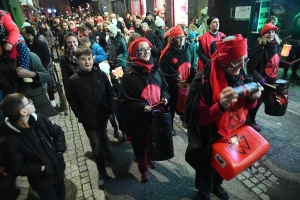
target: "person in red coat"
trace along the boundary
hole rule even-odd
[[[215,42],[220,40],[221,39],[226,37],[227,36],[223,33],[218,31],[220,26],[219,19],[216,17],[212,17],[207,20],[207,23],[209,27],[209,31],[200,37],[199,38],[198,43],[199,41],[198,53],[199,57],[198,62],[198,72],[200,72],[204,67],[208,60],[209,61],[210,60],[213,54],[216,50],[216,47]]]
[[[249,123],[247,118],[248,110],[252,109],[257,105],[257,100],[261,95],[262,86],[257,92],[239,98],[237,93],[233,88],[252,81],[252,77],[248,76],[243,69],[247,55],[247,40],[239,34],[234,36],[230,36],[216,43],[217,49],[216,53],[212,56],[211,60],[205,68],[205,73],[198,74],[193,80],[191,84],[186,106],[185,111],[185,115],[188,131],[189,141],[185,156],[186,161],[196,170],[195,181],[195,185],[198,190],[199,199],[210,200],[210,192],[214,193],[219,199],[228,200],[229,196],[222,186],[223,179],[217,171],[211,166],[212,150],[212,145],[217,141],[223,137],[227,139],[231,139],[231,134],[237,129],[242,126]]]

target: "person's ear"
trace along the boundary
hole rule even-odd
[[[27,114],[26,110],[23,108],[20,110],[20,116],[26,116]]]

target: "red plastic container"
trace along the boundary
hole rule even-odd
[[[243,126],[238,129],[232,133],[231,138],[231,144],[227,139],[223,138],[213,144],[212,151],[212,165],[219,174],[226,180],[230,180],[249,167],[255,162],[259,159],[265,154],[266,154],[270,147],[270,144],[257,132],[253,128],[249,126]]]
[[[189,83],[181,82],[178,85],[177,102],[176,109],[176,113],[179,115],[184,115],[184,111],[186,103],[186,102],[188,95],[190,85]]]

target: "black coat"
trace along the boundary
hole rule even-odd
[[[33,44],[31,45],[27,43],[26,43],[31,52],[35,53],[40,59],[45,69],[47,69],[47,67],[50,62],[50,55],[48,47],[46,43],[40,40],[36,37],[35,36]]]
[[[8,117],[3,124],[3,135],[1,151],[4,158],[5,171],[9,174],[15,176],[27,176],[30,186],[35,190],[39,190],[51,186],[64,176],[65,164],[62,152],[66,152],[66,146],[64,133],[61,128],[61,127],[51,122],[49,119],[42,115],[33,113],[29,119],[30,128],[24,128],[13,122],[9,122]],[[41,173],[41,166],[45,164],[45,170]]]
[[[101,71],[99,67],[94,67],[88,72],[83,71],[78,67],[77,71],[70,79],[68,88],[66,92],[67,99],[75,115],[81,124],[82,122],[86,129],[87,128],[92,129],[96,129],[98,123],[108,119],[109,114],[113,109],[113,102],[114,92],[112,87],[105,73]]]
[[[118,118],[119,126],[121,130],[125,130],[127,134],[131,137],[139,137],[140,139],[149,131],[149,127],[151,122],[152,116],[151,112],[147,113],[144,113],[144,107],[149,104],[145,100],[141,99],[141,95],[144,94],[145,90],[150,85],[157,85],[160,89],[160,100],[164,98],[169,99],[168,86],[163,75],[162,74],[157,65],[152,68],[151,74],[148,74],[143,68],[139,66],[134,65],[132,66],[127,66],[126,71],[123,76],[121,80],[121,84],[119,93],[118,98]],[[147,94],[147,98],[154,95],[153,90],[150,90],[152,93]]]

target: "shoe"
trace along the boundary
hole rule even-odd
[[[141,178],[142,182],[146,182],[149,181],[150,178],[148,170],[147,172],[141,173]]]
[[[60,107],[56,104],[55,108],[54,106],[53,108],[57,111],[61,110],[60,109]]]
[[[177,133],[175,129],[172,130],[172,134],[174,137]]]
[[[254,130],[258,131],[262,130],[261,129],[259,125],[254,122],[254,124],[253,122],[251,126]]]
[[[119,138],[119,135],[118,128],[114,128],[114,138]]]
[[[198,200],[211,200],[210,192],[208,192],[200,193],[198,190],[197,199]]]
[[[87,151],[85,154],[86,157],[90,159],[93,159],[94,158],[94,154],[90,151]]]
[[[105,159],[110,162],[114,162],[115,161],[115,157],[113,153],[109,150],[105,153]]]
[[[106,183],[107,173],[102,174],[104,175],[99,175],[98,180],[98,186],[100,190],[105,190],[106,186]]]
[[[223,189],[221,185],[214,187],[213,191],[211,192],[214,194],[221,200],[228,200],[229,198],[229,196],[227,192]]]
[[[150,161],[149,164],[149,168],[154,169],[152,170],[156,169],[156,162],[154,161]]]

